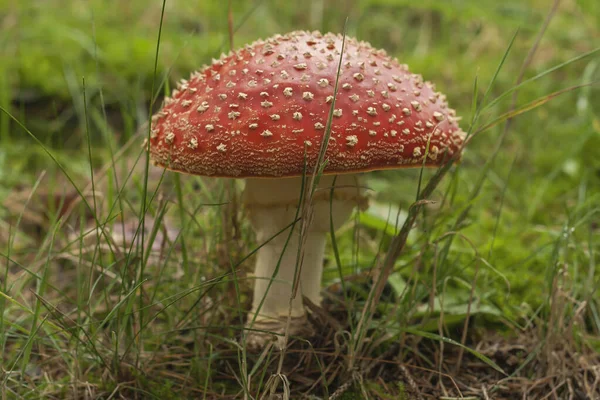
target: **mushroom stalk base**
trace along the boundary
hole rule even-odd
[[[304,296],[318,306],[321,301],[320,293],[324,254],[327,236],[330,231],[330,221],[333,220],[334,229],[338,229],[347,219],[358,202],[364,202],[357,175],[343,175],[336,178],[334,191],[331,199],[331,188],[334,182],[334,176],[323,176],[313,196],[312,207],[312,214],[303,239],[300,234],[302,222],[297,221],[290,236],[290,226],[298,215],[298,219],[303,215],[298,211],[302,178],[264,179],[249,179],[246,184],[244,198],[259,245],[265,244],[258,250],[255,271],[255,283],[252,309],[248,317],[248,327],[280,334],[287,328],[290,335],[310,336],[312,329],[307,321],[303,303]],[[260,346],[265,344],[270,335],[253,332],[248,339],[252,346]],[[294,298],[293,283],[299,270],[298,289]],[[288,325],[288,314],[291,318]]]

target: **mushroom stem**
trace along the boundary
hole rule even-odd
[[[290,310],[292,318],[288,332],[293,335],[303,331],[307,327],[303,302],[303,295],[319,306],[321,298],[320,293],[324,254],[327,235],[330,231],[330,222],[333,218],[334,229],[338,229],[349,217],[353,209],[363,198],[358,182],[358,175],[340,175],[335,181],[335,188],[331,199],[331,188],[334,183],[334,176],[322,176],[312,198],[312,213],[308,213],[310,219],[303,238],[300,237],[301,221],[290,227],[296,217],[303,217],[298,211],[302,182],[302,178],[261,179],[247,179],[244,198],[259,245],[264,244],[257,252],[253,306],[248,318],[249,326],[255,318],[253,328],[282,333]],[[293,283],[297,268],[300,268],[299,288],[293,299]],[[291,237],[289,229],[293,229]]]
[[[291,317],[295,318],[304,316],[302,297],[306,296],[315,304],[320,304],[320,284],[323,258],[326,240],[326,233],[309,230],[306,235],[302,263],[298,294],[292,299],[292,286],[298,263],[298,251],[300,243],[300,239],[297,225],[287,245],[285,244],[289,232],[284,232],[266,244],[258,251],[255,272],[256,279],[254,293],[252,312],[255,313],[260,309],[258,320],[265,318],[280,318],[287,317],[291,298]],[[279,263],[279,269],[272,282],[270,282]],[[272,214],[279,214],[281,210],[272,210]],[[279,226],[283,229],[290,221]]]

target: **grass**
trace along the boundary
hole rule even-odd
[[[250,302],[252,257],[258,246],[238,202],[241,182],[172,175],[149,166],[140,145],[147,130],[140,128],[172,83],[229,48],[228,4],[216,2],[160,2],[50,1],[0,2],[0,83],[0,249],[0,360],[3,398],[266,398],[266,393],[312,394],[315,398],[556,398],[591,399],[600,395],[600,313],[598,261],[600,246],[600,61],[598,53],[600,10],[593,0],[563,0],[554,11],[547,1],[403,1],[379,0],[330,3],[317,0],[295,6],[286,1],[231,2],[235,46],[290,29],[343,30],[346,17],[348,33],[385,49],[438,85],[462,117],[461,126],[473,135],[462,161],[437,182],[436,171],[384,171],[367,174],[373,203],[332,237],[324,277],[325,309],[314,309],[311,318],[322,326],[315,340],[294,339],[284,354],[270,347],[259,355],[247,352],[240,337]]]

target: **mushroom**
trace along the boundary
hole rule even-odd
[[[258,41],[219,59],[193,73],[188,81],[182,80],[152,120],[149,150],[155,164],[174,171],[214,177],[246,178],[243,198],[260,246],[256,257],[254,298],[247,322],[253,329],[309,335],[309,330],[303,303],[303,296],[318,306],[326,238],[332,220],[336,229],[347,219],[357,204],[365,204],[365,197],[359,181],[360,173],[373,170],[440,165],[461,148],[466,134],[458,126],[454,110],[448,108],[445,97],[419,75],[408,72],[408,67],[367,43],[346,37],[342,53],[342,35],[298,31]],[[305,225],[305,233],[301,239],[296,221],[305,173],[315,169],[331,110],[332,116],[330,136],[324,156],[327,163],[312,200],[312,217]],[[299,295],[293,296],[292,284],[297,270]],[[341,56],[336,104],[331,108]],[[263,344],[265,336],[253,333],[254,343]],[[289,229],[294,229],[289,241]]]

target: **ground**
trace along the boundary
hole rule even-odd
[[[385,0],[312,1],[297,3],[281,0],[218,2],[165,1],[161,2],[98,0],[0,1],[0,334],[0,392],[4,398],[269,398],[361,398],[600,399],[600,298],[599,293],[600,205],[600,5],[594,0],[423,1]],[[141,147],[150,113],[178,80],[230,49],[263,37],[296,29],[342,32],[347,17],[347,33],[385,50],[434,83],[461,117],[461,128],[474,134],[460,163],[452,167],[418,209],[411,205],[435,174],[434,170],[379,171],[366,176],[371,195],[369,210],[356,213],[327,246],[323,307],[308,306],[317,332],[313,339],[294,338],[284,353],[271,346],[262,353],[249,352],[241,340],[246,313],[250,306],[253,253],[257,246],[239,198],[243,183],[165,173],[149,164]],[[365,307],[386,254],[394,254],[402,246],[375,310]],[[405,242],[396,236],[404,219],[416,217]]]

